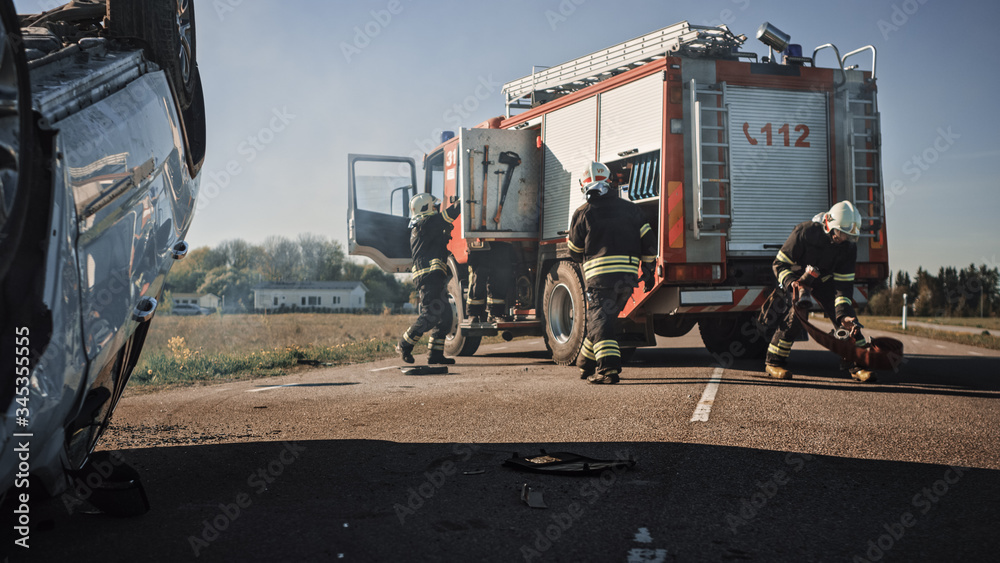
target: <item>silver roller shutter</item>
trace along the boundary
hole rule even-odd
[[[545,160],[544,177],[543,227],[542,239],[562,238],[559,232],[568,230],[572,212],[585,202],[579,188],[580,175],[587,163],[594,159],[597,122],[597,98],[593,97],[547,114],[544,123],[544,156]]]
[[[732,206],[733,216],[728,245],[731,254],[772,254],[787,238],[793,227],[829,207],[828,103],[826,94],[819,92],[801,92],[747,87],[727,86],[726,101],[729,107],[731,155]],[[761,129],[771,124],[771,144],[767,145],[767,134]],[[788,125],[787,145],[786,134],[778,130]]]
[[[619,152],[636,150],[636,155],[659,149],[662,143],[663,102],[663,73],[657,73],[601,94],[600,135],[598,161],[609,162],[620,159]]]

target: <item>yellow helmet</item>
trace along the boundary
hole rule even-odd
[[[860,236],[861,215],[853,204],[848,201],[842,201],[835,204],[823,217],[824,230],[828,233],[834,229],[838,230],[846,234],[850,242],[856,242]]]

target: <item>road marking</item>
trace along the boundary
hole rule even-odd
[[[398,368],[398,366],[386,366],[388,367],[377,368],[369,370],[371,372],[375,372]]]
[[[968,351],[967,353],[972,355],[979,356],[983,356],[983,354],[976,352],[972,351]]]
[[[653,539],[650,534],[648,528],[639,528],[637,532],[634,537],[634,541],[641,543],[652,543]]]
[[[699,422],[697,421],[707,422],[721,379],[724,369],[718,366],[713,372],[710,382],[706,387],[690,421],[691,422]]]
[[[947,349],[947,347],[943,345],[937,344],[934,346],[937,348],[943,349]]]

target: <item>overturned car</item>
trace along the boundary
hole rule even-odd
[[[0,421],[3,443],[0,452],[0,494],[19,499],[63,492],[72,479],[102,457],[93,453],[134,368],[172,263],[187,254],[186,234],[193,216],[205,146],[204,100],[196,59],[194,10],[190,0],[77,0],[41,14],[17,16],[11,0],[2,0],[0,42],[0,279]]]

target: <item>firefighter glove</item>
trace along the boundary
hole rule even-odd
[[[644,292],[647,293],[653,289],[655,282],[653,268],[653,266],[643,263],[641,267],[641,275],[640,280],[643,284]]]

